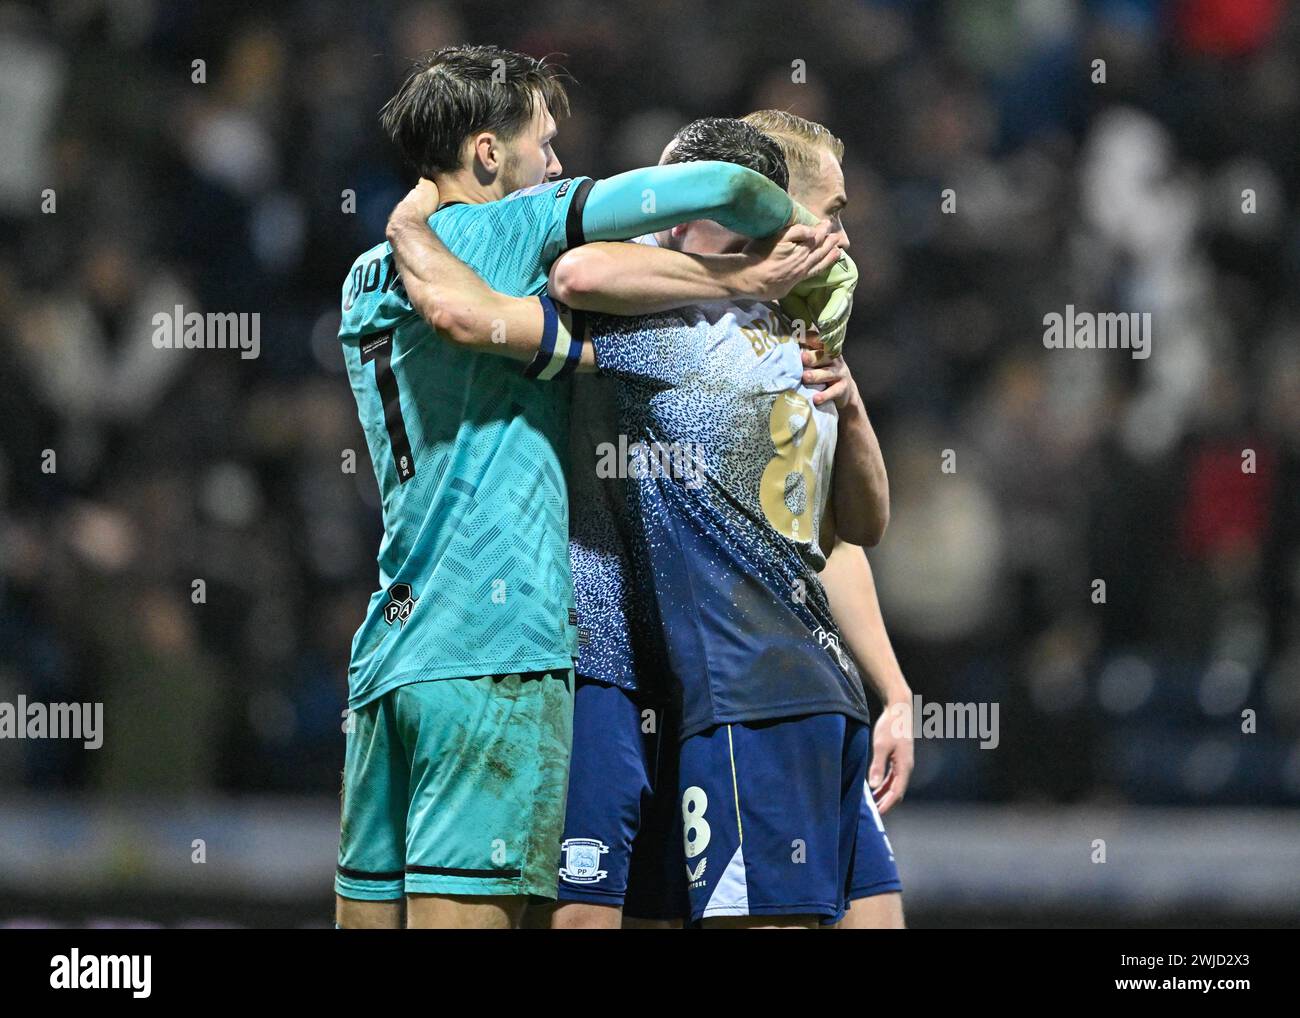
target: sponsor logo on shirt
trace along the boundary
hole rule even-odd
[[[841,644],[838,634],[827,631],[820,627],[815,630],[814,634],[817,638],[820,646],[829,652],[835,657],[841,669],[847,673],[850,668],[848,658]]]
[[[403,629],[418,600],[413,594],[411,586],[406,583],[395,583],[389,587],[388,592],[390,600],[384,607],[384,618],[389,627],[397,620]]]

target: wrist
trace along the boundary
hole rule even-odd
[[[419,216],[418,211],[404,207],[404,204],[399,204],[391,213],[387,222],[385,234],[387,240],[392,244],[396,238],[404,236],[423,225],[423,221]]]
[[[738,254],[723,256],[728,259],[727,271],[723,275],[724,286],[728,291],[728,295],[733,298],[753,298],[763,300],[768,299],[765,290],[765,283],[761,276],[762,258],[754,255]]]
[[[849,373],[845,379],[846,385],[844,393],[836,402],[842,427],[851,424],[854,419],[867,420],[867,412],[855,379]]]
[[[874,683],[875,691],[883,706],[886,710],[897,707],[905,707],[910,710],[913,705],[913,693],[901,672],[895,669],[894,674],[888,679],[882,682]]]

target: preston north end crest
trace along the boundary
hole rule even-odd
[[[597,839],[573,838],[562,841],[564,862],[559,871],[560,878],[567,882],[577,884],[588,884],[597,882],[607,877],[607,871],[599,868],[601,857],[609,851],[609,847]]]

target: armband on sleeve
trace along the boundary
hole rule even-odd
[[[538,352],[524,370],[525,376],[545,381],[562,379],[573,374],[579,362],[587,327],[585,312],[573,309],[554,301],[548,296],[543,295],[538,297],[542,305],[544,317],[543,332]]]

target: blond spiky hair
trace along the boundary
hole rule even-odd
[[[778,110],[760,110],[746,115],[742,120],[776,140],[784,154],[791,177],[806,180],[816,175],[820,167],[820,150],[829,150],[838,162],[843,160],[844,143],[822,125],[792,113]]]

